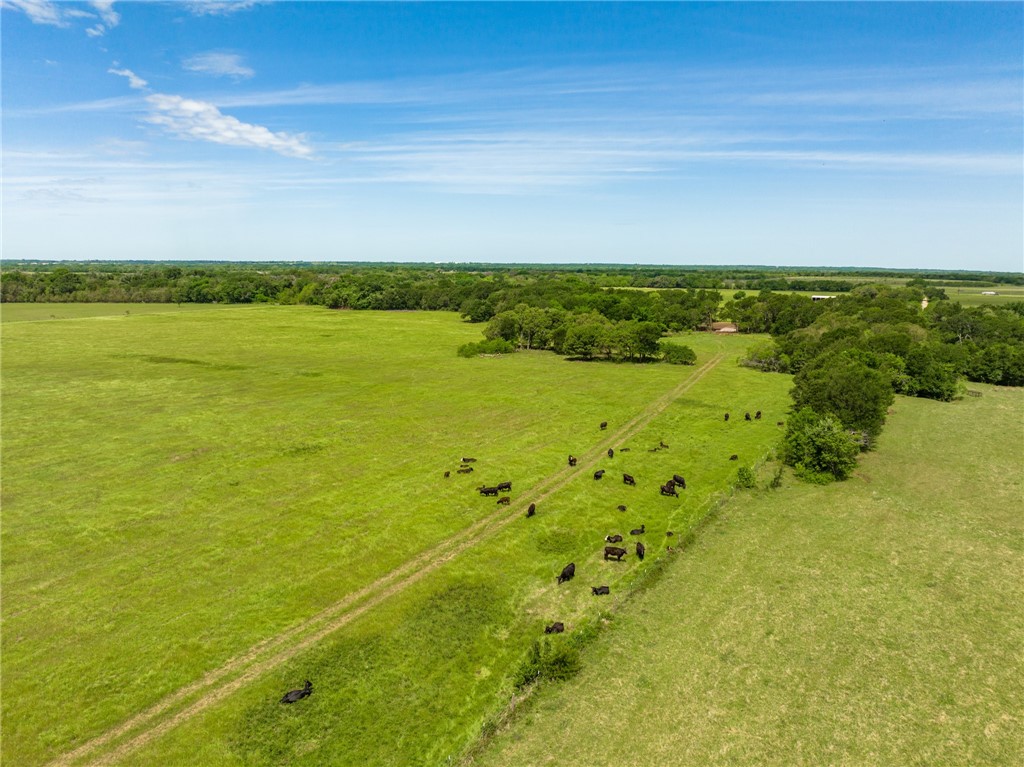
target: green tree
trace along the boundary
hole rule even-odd
[[[805,366],[794,378],[793,400],[797,408],[809,407],[818,413],[834,415],[846,428],[863,432],[870,442],[880,433],[888,408],[895,399],[889,378],[885,373],[874,369],[847,353],[841,352],[821,355]]]
[[[786,464],[794,467],[798,475],[810,481],[820,482],[846,479],[854,468],[859,448],[856,440],[837,419],[829,415],[822,416],[805,406],[789,418],[783,448],[783,459]]]
[[[693,365],[697,359],[697,355],[691,347],[685,345],[672,343],[668,341],[662,341],[659,345],[662,361],[672,364]]]

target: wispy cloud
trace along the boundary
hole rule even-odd
[[[262,4],[267,0],[188,0],[185,4],[192,13],[199,16],[205,15],[224,16],[237,12],[251,9],[257,5]]]
[[[255,71],[244,64],[240,55],[222,52],[206,52],[189,57],[182,62],[183,68],[190,71],[208,74],[216,76],[228,76],[236,78],[250,78],[255,75]]]
[[[140,77],[130,70],[126,68],[121,69],[112,68],[108,69],[108,73],[124,77],[128,79],[129,85],[132,89],[141,90],[145,89],[148,85],[147,81]]]
[[[33,23],[64,27],[68,26],[65,14],[52,0],[2,0],[2,7],[23,11]]]
[[[243,122],[234,117],[223,114],[214,104],[174,95],[156,93],[145,98],[152,111],[144,120],[180,137],[234,146],[268,149],[286,156],[305,159],[313,157],[313,149],[304,136],[280,132],[273,132],[263,126]]]

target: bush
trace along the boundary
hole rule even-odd
[[[555,681],[564,681],[573,677],[580,669],[579,651],[575,646],[562,642],[553,645],[546,639],[534,641],[526,658],[517,670],[514,680],[515,688],[520,689],[536,681],[548,680]]]
[[[693,349],[688,346],[671,343],[662,341],[659,345],[662,361],[672,364],[691,365],[695,364],[697,356]]]
[[[745,489],[751,489],[756,487],[756,476],[753,470],[746,466],[738,468],[736,486]]]
[[[837,419],[829,415],[822,416],[806,406],[789,419],[784,440],[784,460],[786,464],[794,467],[801,478],[814,483],[823,483],[847,478],[856,465],[856,458],[860,450],[858,443]]]
[[[473,343],[468,343],[463,345],[458,348],[458,355],[461,357],[469,358],[485,354],[505,354],[515,352],[516,348],[514,344],[499,338]]]

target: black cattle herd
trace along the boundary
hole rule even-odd
[[[481,485],[477,489],[482,497],[496,497],[498,506],[510,506],[511,496],[500,494],[512,491],[512,481],[504,481],[492,486]],[[660,488],[660,495],[678,497],[678,490],[687,490],[686,478],[679,474],[674,474]],[[289,691],[279,701],[284,704],[294,703],[312,694],[313,684],[307,679],[303,688]],[[621,562],[628,553],[628,548],[606,544],[604,548],[604,560]],[[555,581],[559,584],[571,581],[576,575],[576,563],[565,565]],[[476,458],[463,456],[456,474],[469,474],[473,472]],[[544,634],[564,633],[565,623],[557,621],[545,627]],[[593,596],[610,595],[609,585],[591,586]],[[644,542],[636,541],[634,550],[638,560],[643,561],[646,553]],[[620,543],[624,541],[622,534],[609,534],[604,539],[607,544]],[[631,474],[623,473],[623,483],[634,488],[637,482]],[[641,536],[646,534],[646,525],[642,523],[639,528],[631,529],[630,536]],[[762,412],[757,410],[753,416],[748,412],[744,414],[744,421],[761,420]],[[526,511],[526,517],[535,517],[537,510],[537,503],[530,503]],[[658,445],[648,451],[655,452],[669,449],[669,445],[660,440]],[[607,472],[604,468],[593,472],[593,480],[601,480]],[[577,467],[578,460],[574,455],[568,455],[568,467]],[[607,458],[614,459],[615,450],[608,447]],[[600,423],[600,430],[605,431],[609,425],[606,421]],[[626,505],[621,504],[616,507],[621,513],[627,510]],[[444,471],[443,477],[448,480],[451,476],[451,471]],[[738,455],[732,454],[728,460],[738,460]],[[724,413],[724,421],[729,422],[730,414]],[[629,452],[629,447],[622,447],[619,452]],[[672,537],[674,533],[667,530],[666,537]],[[785,423],[780,421],[776,424],[781,427]]]

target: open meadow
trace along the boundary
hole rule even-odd
[[[749,766],[1019,765],[1024,762],[1023,671],[1021,649],[1024,645],[1024,524],[1022,520],[1024,391],[971,384],[984,396],[948,403],[898,397],[877,451],[864,456],[850,481],[823,487],[790,482],[778,490],[743,491],[726,504],[655,584],[639,594],[587,651],[582,674],[565,684],[543,690],[510,726],[466,762],[480,767],[532,767],[538,765],[712,765]]]
[[[738,465],[755,465],[776,442],[788,402],[789,378],[741,369],[735,361],[753,339],[693,335],[683,338],[699,354],[695,367],[572,362],[546,352],[461,360],[454,351],[481,331],[450,313],[342,312],[310,307],[254,306],[178,313],[122,314],[52,322],[8,322],[3,331],[3,760],[18,765],[142,764],[436,764],[461,753],[512,694],[512,677],[546,624],[564,620],[566,644],[595,632],[603,611],[610,610],[663,558],[669,530],[680,538],[731,489]],[[645,525],[649,555],[641,564],[630,550],[623,563],[602,561],[603,536]],[[506,480],[514,482],[508,508],[474,489]],[[685,474],[689,487],[679,498],[661,497],[657,487],[675,472]],[[278,704],[281,693],[313,680],[315,694],[293,707]],[[554,576],[571,560],[578,566],[575,580],[557,587]],[[477,458],[472,475],[457,474],[462,456]],[[762,421],[743,422],[744,410],[764,410]],[[611,597],[591,596],[595,585],[611,585]],[[637,487],[622,485],[622,472],[636,476]]]

